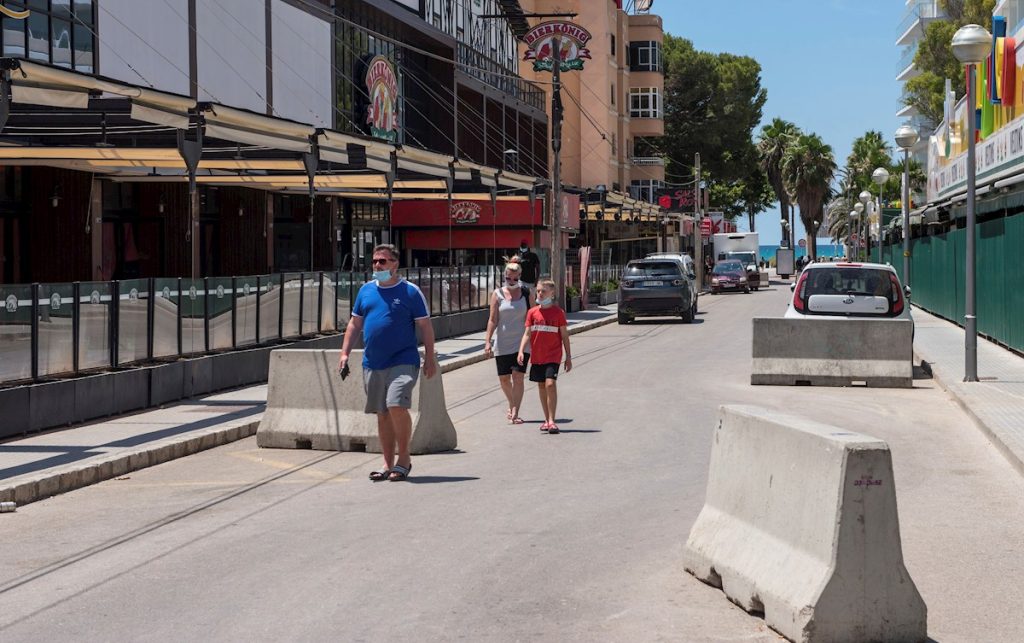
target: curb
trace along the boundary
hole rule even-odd
[[[925,360],[920,353],[915,350],[913,354],[923,365],[928,364],[926,371],[930,373],[933,379],[948,395],[954,399],[957,403],[970,418],[983,435],[989,439],[1000,453],[1006,458],[1009,463],[1020,475],[1024,476],[1024,457],[1014,451],[1002,438],[997,431],[993,430],[973,409],[971,404],[958,391],[954,390],[944,376],[942,367],[936,368],[934,364]]]
[[[14,502],[19,506],[78,489],[103,481],[123,476],[128,473],[167,462],[255,435],[260,421],[254,420],[228,426],[222,426],[190,433],[183,439],[172,438],[135,450],[103,456],[88,462],[45,471],[0,487],[0,502]],[[482,350],[476,353],[461,357],[441,365],[440,372],[444,373],[487,360]],[[615,322],[616,317],[614,313],[605,318],[580,323],[570,328],[570,335],[577,334]]]

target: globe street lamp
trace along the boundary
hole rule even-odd
[[[903,150],[904,157],[901,206],[902,210],[903,230],[903,285],[910,285],[910,225],[909,221],[910,203],[909,176],[909,152],[918,142],[920,138],[916,129],[906,124],[898,128],[895,135],[896,144]]]
[[[864,215],[862,219],[862,233],[865,238],[864,246],[866,251],[865,261],[870,261],[870,251],[871,247],[870,238],[870,212],[869,203],[871,202],[872,196],[869,191],[865,190],[859,194],[859,199],[862,205]]]
[[[858,202],[849,214],[850,222],[849,228],[852,232],[848,235],[848,239],[852,238],[851,248],[853,252],[853,257],[849,260],[854,261],[859,260],[859,236],[857,232],[858,228],[858,224],[857,223],[860,212],[864,207]]]
[[[882,212],[882,204],[884,189],[884,184],[889,180],[890,176],[889,172],[884,167],[877,167],[872,174],[872,179],[875,184],[879,186],[879,192],[877,212],[878,214],[878,237],[879,263],[881,263],[883,255],[882,246],[882,225],[883,221]]]
[[[968,24],[957,30],[951,44],[954,56],[967,67],[967,91],[966,102],[968,113],[967,139],[968,147],[967,156],[966,251],[965,255],[966,271],[965,300],[965,382],[978,382],[977,367],[977,343],[975,247],[976,216],[975,212],[976,180],[975,155],[975,126],[973,110],[976,103],[974,84],[977,64],[981,63],[989,55],[992,45],[992,36],[987,30],[977,24]]]

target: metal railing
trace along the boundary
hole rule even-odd
[[[913,64],[918,47],[916,44],[904,48],[898,63],[897,75],[901,74],[909,67]]]
[[[220,351],[260,346],[317,334],[344,331],[355,294],[370,278],[369,273],[341,271],[199,278],[155,278],[112,281],[10,285],[0,284],[0,384],[31,382]],[[401,269],[400,274],[424,291],[432,317],[486,308],[502,274],[497,266]]]
[[[901,38],[913,26],[920,20],[943,17],[943,13],[936,0],[919,0],[909,5],[897,28],[897,38]]]
[[[514,73],[499,63],[468,45],[460,42],[457,49],[457,60],[460,70],[469,75],[536,109],[541,110],[545,108],[545,92],[541,87],[523,79],[515,77]]]
[[[665,166],[665,160],[661,157],[632,157],[632,164],[635,166]]]

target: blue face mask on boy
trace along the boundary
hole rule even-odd
[[[552,305],[553,301],[553,297],[548,297],[546,298],[542,298],[537,300],[537,302],[540,306],[545,307]]]

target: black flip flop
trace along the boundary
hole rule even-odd
[[[411,462],[408,466],[396,465],[393,467],[389,473],[388,479],[393,482],[406,480],[412,468]]]
[[[388,479],[390,474],[390,470],[380,470],[378,471],[374,471],[369,474],[369,480],[376,482],[383,481]]]

